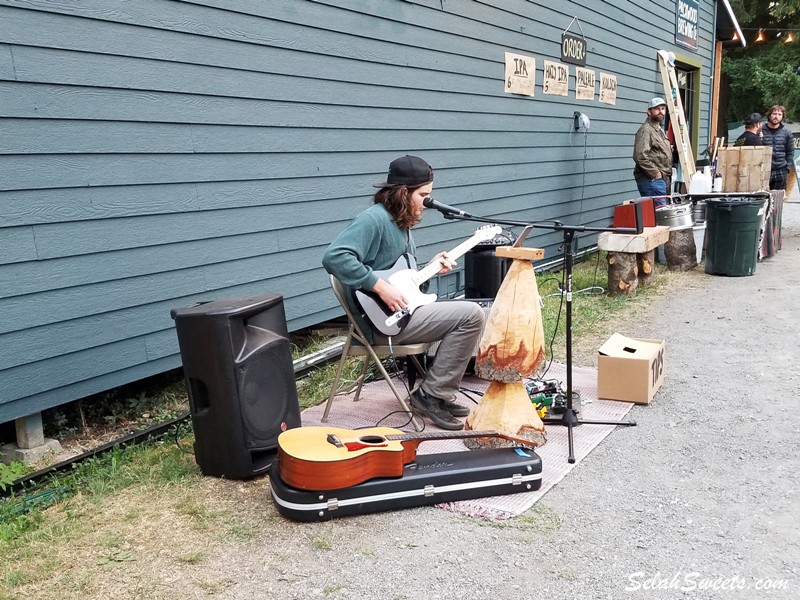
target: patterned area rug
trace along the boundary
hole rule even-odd
[[[440,508],[461,514],[495,520],[509,519],[523,513],[565,476],[617,426],[584,424],[573,429],[575,464],[568,463],[568,428],[562,425],[546,425],[547,443],[536,451],[542,461],[542,482],[539,490],[502,496],[494,496],[435,505]],[[365,385],[359,402],[352,402],[352,395],[340,395],[335,398],[327,423],[321,422],[324,404],[307,409],[302,414],[302,426],[327,426],[348,429],[379,426],[414,431],[388,386],[382,379]],[[596,369],[573,367],[573,388],[581,393],[582,405],[579,417],[586,420],[621,421],[634,405],[630,403],[597,399],[597,374]],[[424,441],[418,448],[418,454],[469,451],[461,440]],[[484,380],[467,377],[462,382],[463,389],[482,393],[489,384]],[[566,382],[566,366],[554,362],[545,378]],[[473,403],[466,395],[460,394],[457,399],[467,407]],[[426,431],[442,431],[426,420]],[[469,394],[476,398],[478,394]]]

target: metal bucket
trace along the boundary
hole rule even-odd
[[[673,204],[662,207],[656,209],[656,223],[660,226],[668,226],[672,230],[679,230],[689,228],[693,226],[692,208],[692,204]]]
[[[699,200],[692,204],[692,214],[693,220],[695,224],[704,222],[706,219],[706,205],[705,201]]]

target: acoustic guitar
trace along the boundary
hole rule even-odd
[[[278,438],[279,475],[286,484],[301,489],[319,491],[337,489],[359,484],[376,477],[401,477],[406,465],[415,460],[419,443],[429,440],[456,439],[479,437],[500,437],[517,443],[521,446],[530,447],[530,442],[505,435],[492,430],[476,431],[407,433],[393,428],[381,427],[354,430],[326,427],[297,427],[281,433]]]
[[[387,307],[376,293],[362,290],[355,290],[355,296],[365,315],[375,329],[386,336],[394,336],[401,332],[408,322],[414,311],[421,306],[435,302],[437,298],[436,294],[425,294],[420,289],[421,285],[439,273],[442,267],[438,262],[431,263],[419,271],[409,268],[410,259],[404,254],[389,270],[375,271],[375,275],[401,290],[409,303],[402,311],[393,312]],[[479,227],[472,236],[447,253],[450,260],[456,260],[479,243],[490,240],[502,232],[502,228],[496,224]]]

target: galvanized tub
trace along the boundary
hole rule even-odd
[[[673,204],[658,208],[655,211],[657,225],[670,227],[671,230],[679,230],[691,228],[694,223],[691,204]]]

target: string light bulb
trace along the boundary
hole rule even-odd
[[[765,37],[763,33],[763,30],[759,29],[757,36],[755,40],[756,43],[763,42],[765,39]]]
[[[786,38],[783,43],[785,44],[792,43],[794,42],[794,38],[792,32],[789,32]]]
[[[734,32],[733,34],[732,41],[739,41],[739,38],[738,33]]]

